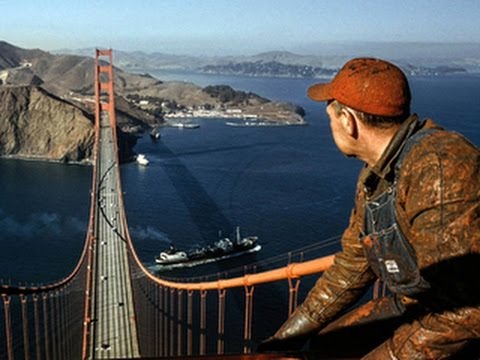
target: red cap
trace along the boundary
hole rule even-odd
[[[308,90],[308,96],[315,101],[320,101],[337,100],[341,103],[353,109],[361,111],[369,114],[383,116],[395,116],[408,115],[410,110],[410,105],[411,95],[407,79],[403,72],[396,66],[386,61],[372,58],[357,58],[348,61],[336,75],[330,83],[321,83],[311,86]]]

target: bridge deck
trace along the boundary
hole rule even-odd
[[[100,125],[97,179],[98,184],[97,205],[95,232],[96,239],[94,251],[92,310],[90,357],[96,359],[121,358],[139,357],[139,350],[135,319],[131,281],[127,258],[127,247],[124,224],[122,217],[123,213],[120,209],[119,198],[119,186],[114,139],[108,112],[102,112]]]

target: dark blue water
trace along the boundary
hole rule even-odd
[[[294,102],[306,108],[308,127],[239,128],[227,127],[222,120],[199,120],[200,128],[196,130],[163,128],[161,142],[153,143],[147,136],[139,140],[135,151],[147,154],[151,166],[141,167],[134,163],[123,165],[122,170],[127,215],[133,239],[142,259],[151,265],[156,253],[172,241],[179,247],[210,243],[216,239],[218,231],[228,234],[239,224],[245,235],[258,235],[263,248],[259,254],[225,263],[220,263],[182,273],[167,273],[169,277],[224,272],[247,263],[260,262],[260,269],[268,259],[340,234],[347,224],[357,175],[360,165],[357,161],[343,157],[333,144],[323,105],[307,100],[304,90],[316,80],[230,77],[158,73],[159,78],[189,80],[203,86],[209,84],[228,84],[237,89],[251,91],[276,100]],[[0,278],[31,282],[55,280],[67,275],[73,268],[82,250],[88,218],[91,169],[90,167],[8,160],[0,160]],[[413,108],[421,117],[430,116],[446,127],[463,133],[475,144],[480,144],[480,104],[478,100],[480,77],[412,78]]]

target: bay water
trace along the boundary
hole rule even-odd
[[[360,164],[357,160],[345,158],[336,148],[331,136],[324,104],[312,102],[305,95],[306,87],[318,81],[313,79],[258,78],[155,72],[158,79],[190,81],[202,86],[213,84],[228,84],[238,90],[250,91],[274,100],[293,102],[305,108],[308,125],[284,127],[226,127],[224,119],[193,119],[201,127],[196,129],[161,128],[161,141],[153,143],[147,134],[138,140],[135,151],[146,155],[150,162],[148,168],[132,163],[122,165],[121,170],[127,218],[134,244],[142,260],[155,271],[154,256],[171,243],[182,248],[209,244],[218,239],[218,231],[230,236],[238,225],[244,235],[258,235],[262,250],[257,254],[184,271],[171,271],[161,275],[169,277],[201,276],[239,272],[247,265],[259,271],[280,258],[278,265],[285,265],[289,252],[339,236],[347,225]],[[89,206],[92,168],[85,166],[0,159],[0,277],[5,282],[47,282],[64,277],[73,269],[81,253],[86,234]],[[412,110],[422,117],[431,117],[446,128],[460,132],[478,146],[480,142],[480,76],[451,76],[447,77],[415,77],[410,79],[413,97]],[[337,242],[322,250],[326,255],[340,248]]]

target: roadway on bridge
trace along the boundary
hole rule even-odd
[[[100,124],[97,177],[98,190],[97,197],[97,209],[95,219],[95,236],[93,276],[92,312],[90,354],[90,358],[95,359],[124,358],[140,357],[135,319],[131,281],[128,263],[126,233],[119,195],[120,185],[116,149],[108,112],[102,112]]]

